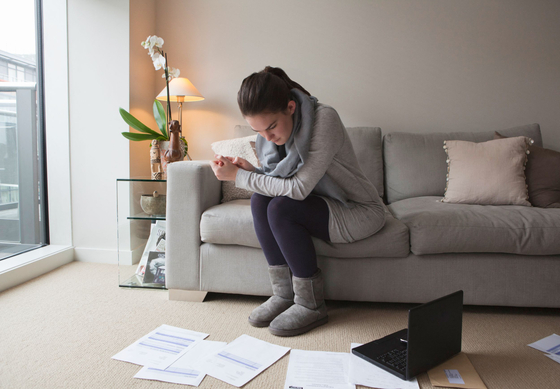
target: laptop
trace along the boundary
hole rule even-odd
[[[408,329],[404,329],[353,349],[352,353],[385,370],[405,380],[409,380],[446,361],[461,351],[462,333],[463,290],[456,292],[410,309],[408,317]]]

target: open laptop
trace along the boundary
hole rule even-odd
[[[444,362],[461,351],[462,333],[463,290],[451,294],[413,308],[409,310],[408,321],[408,329],[404,329],[353,349],[352,353],[370,362],[403,379],[408,380]]]

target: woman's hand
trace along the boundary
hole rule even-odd
[[[249,162],[246,160],[242,158],[238,157],[225,157],[228,159],[234,164],[240,168],[247,171],[255,171],[256,168]]]
[[[231,160],[226,157],[220,155],[216,155],[216,160],[210,162],[213,171],[218,180],[223,181],[235,181],[237,173],[239,167],[232,162]]]

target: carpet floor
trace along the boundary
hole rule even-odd
[[[0,294],[0,389],[41,388],[169,388],[186,386],[132,378],[141,367],[110,358],[118,352],[162,324],[170,325],[210,334],[207,340],[230,342],[243,334],[295,349],[349,352],[351,342],[365,343],[406,327],[409,304],[396,304],[328,301],[329,323],[309,333],[294,338],[281,338],[271,335],[266,328],[255,328],[246,323],[249,312],[267,299],[262,297],[209,293],[204,303],[169,301],[166,291],[118,288],[116,265],[73,262]],[[463,333],[463,348],[488,388],[526,389],[531,388],[560,388],[560,365],[526,345],[554,333],[560,334],[560,309],[546,309],[466,306],[464,310]],[[289,359],[288,354],[247,384],[243,388],[283,388]],[[234,387],[207,375],[199,388],[230,388]],[[427,375],[418,376],[421,389],[432,388]]]

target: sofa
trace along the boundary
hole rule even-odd
[[[464,304],[560,308],[560,208],[542,208],[514,205],[483,205],[443,203],[447,166],[443,140],[489,141],[493,139],[495,131],[416,134],[395,132],[382,135],[380,128],[356,127],[347,129],[362,170],[375,186],[386,204],[386,224],[377,234],[349,244],[333,244],[314,238],[319,266],[325,276],[325,299],[376,302],[423,303],[460,289],[464,291]],[[207,292],[270,296],[272,292],[268,277],[267,264],[253,228],[249,198],[221,203],[221,182],[216,179],[208,161],[182,161],[168,166],[167,211],[166,284],[170,299],[202,301]],[[499,131],[505,137],[528,136],[539,146],[543,145],[539,124],[533,124]],[[233,137],[242,137],[252,134],[249,126],[236,126]]]

